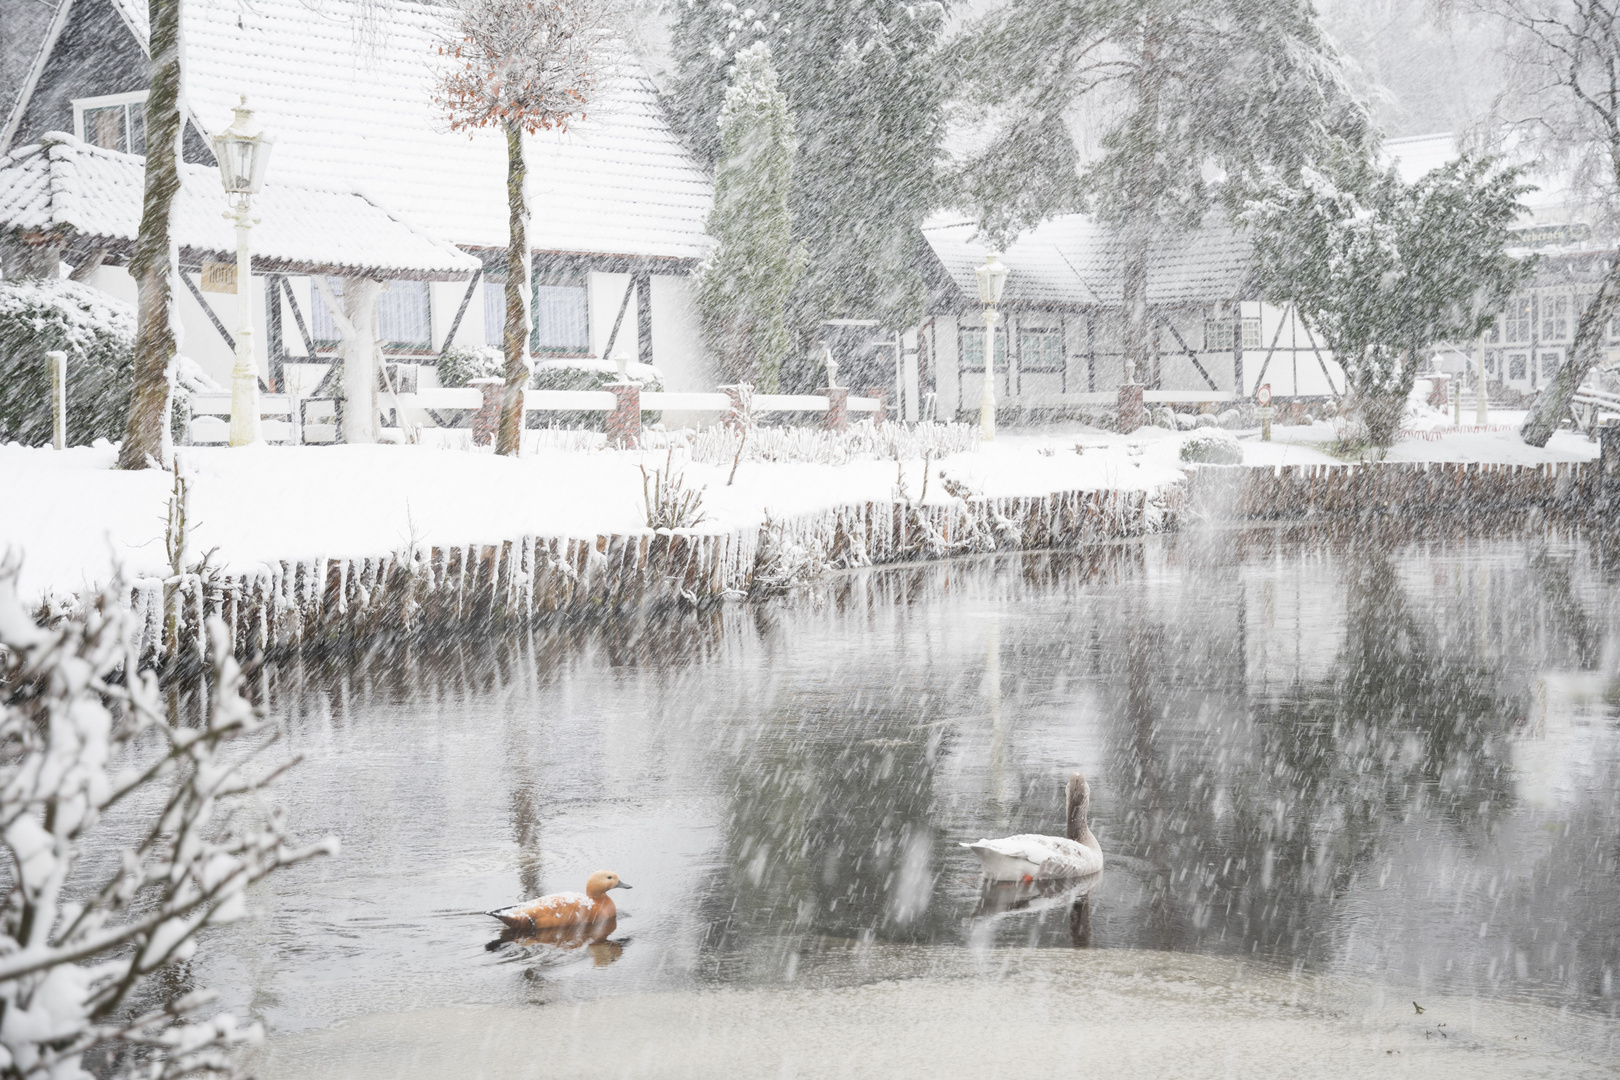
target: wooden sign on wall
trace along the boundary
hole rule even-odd
[[[206,292],[225,293],[236,293],[236,267],[235,263],[211,262],[203,262],[201,268],[201,289]]]

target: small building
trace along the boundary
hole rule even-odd
[[[1256,300],[1247,241],[1227,225],[1215,222],[1201,230],[1161,241],[1150,257],[1147,289],[1153,327],[1150,369],[1134,373],[1148,402],[1191,406],[1250,400],[1263,384],[1279,399],[1307,400],[1339,395],[1346,388],[1343,372],[1292,311]],[[998,408],[1036,414],[1086,413],[1113,406],[1126,375],[1122,343],[1122,279],[1119,238],[1085,214],[1057,216],[1019,236],[1000,257],[1009,272],[999,311],[994,373]],[[941,417],[977,413],[983,390],[985,335],[975,273],[990,251],[972,221],[942,216],[924,226],[929,271],[934,287],[929,316],[917,333],[917,383],[935,396]]]
[[[503,316],[507,216],[505,139],[498,131],[452,132],[434,100],[446,9],[410,2],[259,0],[248,6],[181,0],[186,59],[185,162],[211,172],[210,136],[226,128],[242,95],[273,142],[264,194],[255,201],[254,341],[260,374],[273,387],[282,362],[336,357],[341,337],[314,278],[326,276],[335,297],[347,281],[381,281],[377,315],[384,354],[392,361],[430,363],[449,346],[499,346]],[[609,349],[660,367],[669,390],[711,389],[688,278],[708,249],[704,223],[712,200],[712,182],[673,134],[651,84],[628,56],[620,59],[586,118],[565,131],[526,137],[534,260],[533,349],[536,357],[604,357]],[[149,77],[146,12],[143,0],[62,0],[0,134],[0,150],[12,170],[67,169],[77,160],[98,165],[76,181],[76,206],[125,205],[128,164],[145,150],[143,106]],[[199,286],[203,261],[233,247],[193,231],[182,240],[184,349],[210,376],[226,382],[232,359],[215,326],[234,324],[235,296],[213,297]],[[79,279],[116,295],[134,297],[126,271],[127,223],[85,230],[69,215],[54,219],[74,235],[51,242]],[[445,256],[435,268],[395,265],[385,258],[334,259],[331,249],[340,236],[355,239],[374,224],[403,244],[407,235]],[[11,273],[43,254],[20,223],[2,220]],[[225,209],[217,178],[210,196],[202,173],[187,170],[187,197]],[[353,220],[340,221],[339,204],[354,208]]]

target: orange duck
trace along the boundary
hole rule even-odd
[[[508,933],[543,939],[581,938],[587,940],[598,940],[611,932],[616,924],[616,906],[607,893],[614,888],[632,888],[611,871],[597,871],[588,878],[585,894],[570,892],[550,894],[528,902],[488,913],[505,924]]]

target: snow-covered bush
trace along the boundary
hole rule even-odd
[[[98,438],[119,439],[124,433],[131,396],[134,340],[134,308],[86,285],[68,280],[40,281],[0,281],[0,440],[36,445],[48,444],[51,438],[50,377],[45,353],[56,349],[67,352],[67,429],[70,444],[89,444]]]
[[[595,391],[619,381],[617,362],[588,357],[547,360],[536,364],[530,383],[532,389],[553,391]],[[584,427],[600,430],[605,428],[606,414],[600,411],[530,412],[527,424],[532,427]],[[632,362],[627,365],[626,375],[629,381],[639,383],[643,392],[661,392],[664,388],[662,373],[655,366]],[[647,425],[661,423],[662,413],[656,410],[642,410],[642,422]]]
[[[880,426],[869,420],[852,423],[843,433],[816,427],[755,427],[748,435],[741,449],[742,462],[805,462],[837,465],[860,459],[913,460],[977,451],[982,444],[977,425],[950,423],[889,424]],[[708,464],[729,464],[738,457],[741,432],[721,425],[703,429],[692,442],[692,460]]]
[[[1199,463],[1233,465],[1242,463],[1243,457],[1242,447],[1235,436],[1217,428],[1203,428],[1187,438],[1180,449],[1180,457],[1183,461]]]
[[[243,679],[218,620],[211,625],[210,673],[194,701],[202,715],[189,715],[184,696],[173,714],[157,677],[138,669],[136,623],[111,590],[85,610],[42,630],[17,600],[15,568],[0,568],[0,874],[5,889],[0,918],[0,1076],[57,1080],[87,1078],[82,1061],[102,1076],[163,1078],[232,1072],[228,1049],[262,1037],[257,1025],[241,1026],[229,1012],[201,1019],[213,996],[206,992],[178,993],[150,976],[193,955],[200,931],[242,917],[247,887],[280,868],[336,849],[333,841],[295,847],[278,813],[264,803],[264,789],[293,762],[266,760],[276,733],[241,695]]]
[[[446,387],[466,387],[473,379],[501,377],[504,366],[504,359],[499,349],[487,346],[452,347],[441,354],[437,366],[437,372],[440,385]]]

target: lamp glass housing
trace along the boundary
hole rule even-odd
[[[999,303],[1009,273],[1008,268],[1001,263],[997,253],[992,252],[988,255],[986,263],[975,270],[981,302],[987,306]]]
[[[240,105],[235,108],[235,120],[225,131],[214,137],[213,147],[225,192],[232,194],[255,194],[260,190],[272,142],[256,129],[244,95]]]

